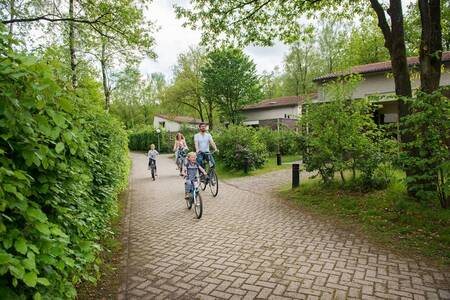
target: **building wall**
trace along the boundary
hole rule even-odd
[[[291,107],[277,107],[264,109],[250,110],[242,111],[245,118],[245,121],[262,120],[274,119],[281,118],[285,118],[288,114],[292,119],[301,114],[299,106],[293,106]]]
[[[365,77],[355,89],[352,95],[353,98],[363,98],[367,96],[374,95],[392,95],[395,91],[394,79],[390,76],[387,76],[388,73],[382,73],[366,74]],[[445,86],[450,85],[450,65],[447,65],[441,75],[441,80],[440,85]],[[419,74],[415,73],[413,77],[414,77],[411,82],[413,89],[418,89],[420,86],[420,81]],[[320,101],[325,101],[325,95],[323,91],[323,87],[321,87],[319,92],[318,99]]]
[[[153,125],[155,128],[162,127],[166,129],[167,131],[171,132],[175,132],[179,131],[181,126],[180,125],[179,123],[159,117],[160,116],[155,116],[154,119]],[[163,121],[165,123],[163,127],[162,125]]]
[[[367,74],[363,80],[353,92],[352,97],[354,99],[362,98],[373,95],[384,95],[389,96],[395,93],[394,79],[390,76],[388,78],[387,73],[377,73],[375,74]],[[395,101],[383,101],[379,103],[383,106],[379,109],[379,113],[384,114],[384,123],[389,123],[398,122],[398,103]],[[440,86],[450,86],[450,65],[446,65],[442,74],[441,75]],[[419,74],[416,73],[413,79],[411,80],[412,88],[417,90],[420,86],[420,81]],[[326,101],[323,87],[319,87],[318,101]]]
[[[365,80],[363,80],[353,93],[353,98],[362,98],[370,95],[379,94],[391,94],[395,92],[394,79],[391,77],[387,77],[387,73],[383,73],[379,74],[370,74],[366,76]],[[440,86],[450,85],[450,68],[447,67],[441,76]],[[420,78],[415,75],[411,82],[413,89],[418,89],[420,86]]]

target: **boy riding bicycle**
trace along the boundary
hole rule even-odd
[[[196,155],[197,154],[193,152],[189,152],[187,158],[187,162],[185,166],[185,168],[183,168],[183,174],[186,178],[185,185],[185,199],[189,199],[190,193],[196,182],[198,182],[197,175],[198,171],[199,172],[206,176],[207,174],[204,169],[204,168],[199,165],[196,160],[197,159]]]
[[[156,145],[152,144],[150,146],[149,152],[148,150],[147,156],[149,160],[148,165],[148,169],[150,170],[152,165],[154,165],[155,172],[155,176],[157,176],[156,171],[156,158],[159,154],[158,151],[155,150],[155,146]]]

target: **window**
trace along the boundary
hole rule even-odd
[[[165,128],[165,121],[161,121],[163,122],[159,122],[159,126],[163,128]]]

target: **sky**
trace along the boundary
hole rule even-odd
[[[155,72],[162,72],[168,79],[172,79],[172,68],[176,63],[177,58],[179,54],[187,51],[190,46],[196,46],[200,42],[201,36],[201,32],[188,29],[182,27],[183,21],[176,18],[173,7],[173,3],[178,3],[181,1],[167,0],[154,0],[146,12],[146,16],[160,27],[159,31],[154,34],[156,45],[154,49],[158,57],[156,60],[145,59],[140,66],[141,73],[148,74]],[[250,56],[256,64],[258,73],[265,71],[272,71],[277,66],[282,66],[284,54],[288,51],[288,47],[281,43],[277,43],[272,47],[247,47],[243,51]]]

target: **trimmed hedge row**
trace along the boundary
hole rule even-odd
[[[129,141],[128,144],[129,149],[133,151],[149,151],[149,144],[154,144],[158,151],[158,134],[153,126],[145,126],[130,132],[128,136]],[[172,152],[173,148],[173,140],[168,132],[162,129],[159,134],[160,152],[165,153]]]
[[[0,294],[2,299],[70,299],[76,296],[75,285],[83,280],[95,281],[99,261],[98,254],[101,248],[97,241],[109,230],[109,220],[117,211],[117,194],[126,187],[129,167],[127,155],[127,136],[120,123],[101,110],[88,95],[95,93],[80,87],[76,93],[66,87],[65,78],[56,78],[54,74],[63,73],[56,66],[17,54],[10,49],[1,53],[0,77]],[[7,46],[5,35],[0,35],[0,45],[4,50]]]

